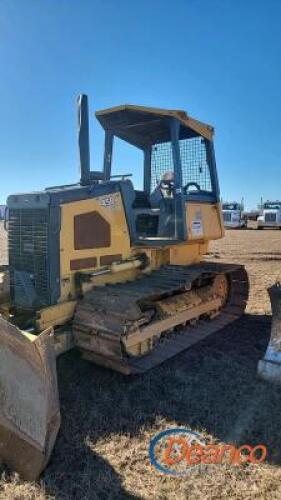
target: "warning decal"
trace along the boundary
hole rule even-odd
[[[202,215],[200,210],[197,210],[195,213],[194,218],[191,225],[191,232],[193,236],[203,236],[202,216]]]

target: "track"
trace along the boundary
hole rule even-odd
[[[143,372],[170,358],[235,320],[244,312],[248,295],[248,276],[243,266],[232,264],[220,264],[207,262],[190,266],[165,266],[134,281],[111,285],[94,287],[78,304],[73,322],[73,329],[76,345],[81,349],[84,358],[126,374]]]

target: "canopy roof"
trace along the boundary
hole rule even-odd
[[[212,139],[214,131],[213,127],[190,117],[185,111],[177,110],[171,110],[129,105],[123,105],[98,111],[95,115],[105,130],[111,132],[118,137],[133,145],[142,149],[150,145],[170,141],[170,133],[169,124],[167,119],[172,117],[180,122],[180,139],[183,139],[198,136],[202,136],[208,140]]]

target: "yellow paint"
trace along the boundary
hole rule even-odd
[[[209,241],[221,238],[224,234],[224,230],[222,222],[220,204],[202,203],[190,202],[186,204],[186,218],[188,238],[186,242],[175,246],[171,246],[169,250],[170,256],[169,260],[171,264],[178,265],[187,265],[200,262],[205,254],[207,253]]]
[[[218,239],[224,235],[224,231],[221,216],[221,211],[220,204],[201,203],[192,203],[187,203],[186,218],[188,236],[188,240],[197,240],[206,241]],[[202,230],[202,234],[196,234],[196,220],[197,222],[201,219]]]
[[[175,246],[170,248],[170,264],[177,265],[189,265],[200,262],[202,259],[202,254],[201,249],[202,245],[198,243],[191,243],[193,244],[183,243],[185,244]],[[204,249],[207,247],[204,245]]]
[[[138,269],[132,269],[116,273],[112,273],[93,277],[90,282],[86,282],[82,284],[82,294],[83,294],[90,290],[95,286],[102,286],[106,284],[111,284],[123,282],[128,281],[132,281],[143,273]]]
[[[164,265],[168,265],[170,261],[169,260],[169,248],[166,247],[158,248],[140,247],[136,247],[131,250],[136,254],[140,252],[140,251],[144,253],[145,253],[148,258],[149,264],[148,268],[146,268],[146,271],[156,269]]]
[[[210,140],[212,139],[214,132],[214,127],[210,125],[197,120],[193,118],[186,112],[182,110],[173,110],[140,106],[132,105],[122,105],[97,111],[95,114],[97,118],[105,116],[114,113],[119,113],[122,111],[130,110],[135,112],[139,112],[146,113],[159,116],[176,118],[182,125],[191,129],[198,133],[200,135]]]
[[[21,330],[21,332],[30,342],[34,342],[37,338],[38,340],[38,335],[35,335],[30,333],[26,331]]]
[[[70,271],[70,260],[94,257],[98,260],[96,268],[82,271],[95,271],[101,268],[99,258],[105,255],[122,254],[122,261],[142,252],[148,256],[150,263],[149,267],[145,269],[146,273],[163,265],[171,264],[178,265],[187,265],[200,262],[208,248],[208,241],[222,237],[224,233],[221,215],[220,204],[202,203],[193,202],[186,204],[186,214],[188,237],[187,241],[171,246],[152,248],[137,246],[130,249],[130,241],[122,199],[120,193],[110,195],[111,200],[108,206],[105,202],[109,195],[70,203],[61,206],[61,214],[62,218],[60,239],[61,251],[60,255],[61,277],[61,296],[59,301],[62,305],[77,298],[78,291],[75,282],[75,271]],[[111,245],[106,248],[74,250],[74,216],[96,210],[109,224],[111,229]],[[120,272],[93,277],[91,282],[83,284],[82,289],[84,293],[94,285],[101,285],[134,279],[142,273],[137,269],[126,270],[120,268]],[[48,316],[41,323],[45,325],[54,322],[47,312]],[[65,317],[65,312],[61,310],[60,315]],[[199,227],[193,221],[200,221]]]
[[[60,301],[64,301],[75,297],[75,289],[74,278],[76,271],[70,271],[70,260],[94,257],[97,257],[97,268],[100,268],[99,258],[104,255],[122,254],[122,259],[130,258],[130,240],[120,192],[112,194],[65,204],[61,206],[61,222],[60,245],[60,263],[61,285],[61,296]],[[111,231],[111,243],[109,247],[104,248],[75,250],[74,245],[74,217],[91,211],[96,211],[109,223]],[[110,204],[107,204],[110,199]]]
[[[36,327],[37,331],[41,331],[51,326],[57,326],[62,325],[71,320],[73,316],[76,305],[76,301],[70,301],[62,303],[45,308],[37,312]]]

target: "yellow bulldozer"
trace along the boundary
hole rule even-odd
[[[95,115],[105,132],[105,142],[103,168],[99,171],[90,171],[88,96],[81,95],[78,100],[79,140],[81,178],[78,184],[51,187],[39,192],[9,195],[7,202],[8,212],[7,222],[9,261],[4,280],[9,282],[8,296],[3,295],[1,301],[0,332],[0,459],[28,479],[36,479],[47,464],[60,426],[60,414],[56,370],[56,357],[74,347],[79,349],[83,358],[128,375],[141,373],[163,362],[238,318],[244,311],[248,293],[248,279],[243,266],[204,261],[209,241],[221,238],[224,234],[213,140],[214,128],[191,117],[183,111],[124,105],[99,111]],[[128,175],[112,176],[113,138],[124,141],[143,152],[143,188],[135,189]]]

